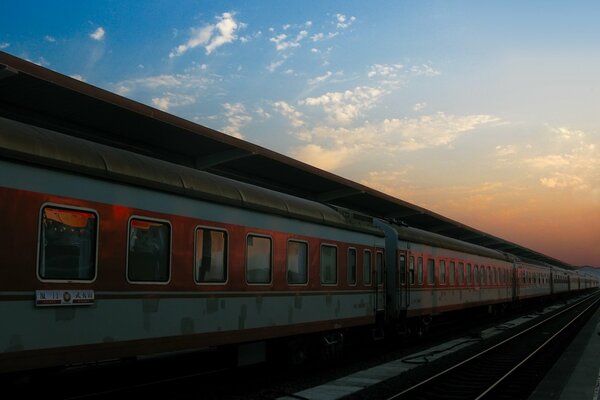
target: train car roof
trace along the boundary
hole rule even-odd
[[[297,196],[354,210],[383,219],[401,221],[411,226],[482,246],[566,268],[574,268],[570,264],[463,224],[423,208],[254,144],[244,141],[69,77],[4,52],[0,51],[0,116],[21,121],[167,161]]]
[[[511,262],[515,260],[515,257],[509,254],[455,239],[434,233],[411,227],[394,225],[395,230],[398,234],[398,239],[414,243],[419,243],[443,248],[451,250],[459,251]]]
[[[280,215],[301,220],[383,235],[379,230],[341,214],[327,205],[252,185],[124,150],[112,147],[0,117],[0,156],[21,161],[117,181],[202,199],[209,201]]]

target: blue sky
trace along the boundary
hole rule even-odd
[[[25,1],[0,3],[0,49],[88,83],[279,152],[409,201],[474,227],[569,262],[600,265],[600,113],[598,109],[600,57],[600,3],[579,1],[208,1]]]

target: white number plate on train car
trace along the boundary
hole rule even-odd
[[[95,300],[94,290],[36,290],[36,306],[65,306],[88,305],[94,304]]]

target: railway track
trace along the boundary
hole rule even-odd
[[[600,294],[595,294],[584,299],[515,334],[508,338],[461,361],[430,377],[408,387],[388,398],[387,400],[422,399],[512,399],[510,400],[527,398],[557,358],[598,306],[600,301]]]

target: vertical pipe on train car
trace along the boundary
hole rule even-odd
[[[399,316],[399,300],[403,297],[401,292],[402,286],[396,283],[399,282],[398,276],[397,257],[398,235],[396,230],[389,224],[381,220],[373,218],[374,225],[382,230],[385,235],[385,261],[386,269],[385,294],[386,298],[385,317],[386,322],[397,320]]]

